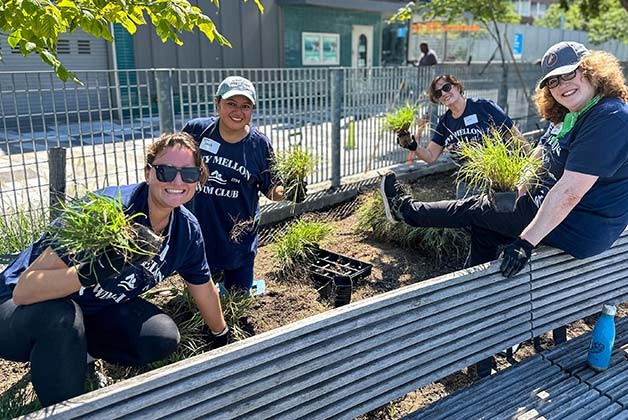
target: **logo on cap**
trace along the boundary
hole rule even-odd
[[[547,56],[546,61],[546,66],[551,67],[553,67],[556,63],[558,60],[558,58],[556,54],[555,53],[551,53]]]

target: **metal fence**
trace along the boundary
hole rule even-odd
[[[537,121],[528,100],[539,74],[538,66],[521,64],[507,67],[508,78],[502,86],[502,68],[498,65],[465,65],[439,65],[428,68],[390,67],[359,69],[343,68],[243,69],[160,69],[121,71],[86,71],[76,73],[85,85],[61,82],[50,72],[0,73],[0,208],[5,217],[21,212],[46,209],[49,204],[50,180],[59,177],[59,169],[50,166],[49,151],[53,148],[66,148],[65,171],[65,191],[71,196],[108,185],[139,182],[143,176],[143,158],[145,146],[165,131],[180,130],[189,118],[214,114],[213,95],[220,81],[228,75],[239,74],[252,80],[258,89],[258,101],[252,122],[271,139],[276,150],[283,151],[298,144],[310,151],[317,160],[316,169],[309,182],[339,184],[343,178],[403,162],[407,153],[396,145],[393,134],[382,130],[383,114],[406,101],[419,103],[434,119],[445,109],[429,105],[425,91],[433,77],[440,73],[454,73],[464,82],[467,95],[507,100],[506,108],[510,115],[524,130],[534,128]],[[427,130],[422,137],[425,143],[429,136]]]

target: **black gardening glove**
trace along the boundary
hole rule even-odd
[[[210,330],[210,339],[211,337],[210,349],[214,349],[225,346],[233,341],[232,338],[231,331],[227,325],[223,330],[217,334]]]
[[[299,183],[288,188],[285,192],[284,199],[295,203],[299,203],[303,202],[306,198],[307,190],[307,182],[305,179]],[[283,188],[286,188],[285,184]]]
[[[523,238],[518,238],[512,243],[503,249],[503,259],[500,268],[502,274],[506,277],[512,277],[522,270],[530,258],[534,246]]]
[[[148,227],[138,224],[133,224],[133,228],[135,232],[137,244],[144,252],[138,253],[134,253],[127,257],[118,250],[111,247],[106,248],[102,254],[90,262],[85,262],[80,265],[77,271],[78,277],[80,282],[83,287],[92,287],[99,283],[107,291],[106,285],[111,282],[121,273],[132,266],[138,266],[152,258],[159,251],[163,239],[157,235]]]
[[[397,134],[397,143],[402,147],[412,151],[416,151],[418,145],[414,136],[406,131],[398,131]]]

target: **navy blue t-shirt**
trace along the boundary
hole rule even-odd
[[[238,143],[229,143],[221,137],[218,126],[220,121],[215,118],[197,118],[189,121],[183,129],[194,137],[200,146],[202,157],[209,170],[209,179],[200,189],[193,200],[187,205],[198,218],[204,237],[207,260],[212,270],[235,269],[252,263],[257,251],[257,234],[260,215],[259,193],[268,194],[273,186],[273,179],[270,169],[274,155],[270,140],[251,126],[249,134]]]
[[[544,166],[547,172],[542,179],[545,189],[551,188],[566,170],[600,177],[569,214],[563,222],[548,235],[547,241],[578,258],[584,258],[598,254],[608,249],[625,229],[628,222],[628,104],[617,98],[605,98],[580,117],[572,130],[563,137],[557,140],[555,136],[560,127],[548,131],[542,140],[544,147]]]
[[[513,122],[500,107],[491,100],[476,98],[468,98],[466,101],[465,109],[462,115],[458,118],[454,118],[450,109],[442,116],[441,116],[432,136],[431,140],[448,150],[453,152],[452,157],[456,160],[455,152],[460,142],[468,142],[481,141],[482,135],[487,133],[491,128],[504,129],[509,129],[513,127]]]
[[[120,293],[114,293],[104,290],[98,285],[92,288],[85,288],[70,296],[82,309],[85,314],[92,314],[109,305],[115,304],[136,297],[153,287],[163,279],[176,271],[190,284],[204,284],[212,278],[205,258],[202,234],[196,218],[186,209],[182,207],[173,210],[169,222],[167,234],[160,251],[151,261],[146,262],[140,267],[131,267],[123,272],[117,277],[118,283],[116,288]],[[52,245],[48,235],[44,235],[19,255],[17,259],[0,274],[0,299],[11,296],[13,291],[9,285],[15,285],[21,273],[48,247]],[[147,199],[148,195],[148,186],[145,182],[135,185],[105,188],[101,194],[112,197],[120,197],[126,214],[148,213]],[[146,216],[135,217],[135,222],[150,226]],[[69,265],[68,256],[60,256]]]

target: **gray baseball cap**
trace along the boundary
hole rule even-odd
[[[252,83],[246,78],[238,76],[229,76],[220,83],[216,92],[216,96],[220,96],[221,98],[226,99],[238,95],[246,96],[255,106],[256,100],[256,91]]]
[[[579,65],[581,61],[590,51],[585,46],[577,42],[567,41],[562,41],[549,48],[544,55],[541,62],[541,68],[543,75],[538,87],[543,88],[548,78],[558,75],[569,73],[576,69]]]

